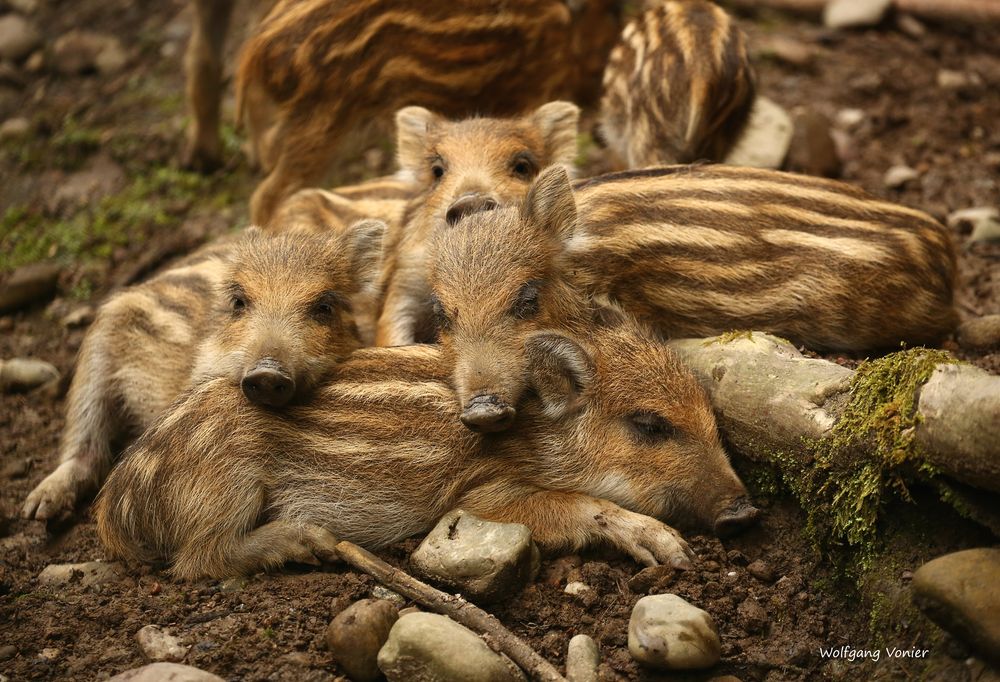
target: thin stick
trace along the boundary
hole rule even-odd
[[[352,566],[369,574],[387,587],[431,610],[446,616],[482,635],[490,648],[506,655],[534,679],[544,682],[566,682],[553,665],[543,658],[522,640],[507,629],[493,616],[458,596],[442,592],[414,578],[405,572],[395,568],[362,548],[348,541],[341,541],[335,546],[341,558]]]

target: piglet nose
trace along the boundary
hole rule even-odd
[[[760,513],[758,509],[751,504],[750,499],[744,496],[734,500],[719,513],[714,524],[714,531],[717,537],[727,537],[738,533],[746,529],[755,523]]]
[[[449,225],[455,225],[464,217],[479,212],[492,210],[498,207],[497,201],[493,198],[483,194],[471,193],[460,196],[449,208],[446,214],[446,220]]]
[[[295,382],[279,362],[270,358],[266,358],[245,374],[241,382],[241,388],[247,399],[256,404],[274,407],[283,407],[290,401],[295,392]]]
[[[460,419],[465,426],[474,432],[483,433],[489,433],[503,431],[510,427],[516,416],[516,412],[514,408],[508,405],[495,396],[489,395],[481,395],[473,398],[461,413]]]

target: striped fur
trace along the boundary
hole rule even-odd
[[[210,381],[186,393],[137,442],[110,476],[95,505],[99,536],[113,555],[133,559],[167,559],[178,577],[223,576],[272,568],[287,561],[307,562],[335,558],[334,538],[349,539],[372,549],[429,529],[448,509],[460,507],[492,520],[526,523],[544,550],[574,549],[599,542],[609,543],[644,563],[687,566],[689,550],[678,534],[656,518],[710,525],[721,507],[746,493],[720,448],[710,403],[697,382],[668,349],[628,325],[594,328],[589,353],[568,337],[546,331],[527,340],[530,377],[539,397],[525,405],[516,429],[502,436],[478,437],[457,424],[447,361],[436,346],[363,349],[335,369],[330,382],[318,389],[311,402],[276,413],[251,404],[227,381]],[[683,439],[638,432],[631,416],[640,412],[670,422]]]
[[[954,249],[944,228],[923,213],[872,198],[860,190],[834,181],[777,172],[718,166],[677,166],[607,175],[578,182],[574,191],[563,168],[546,169],[539,177],[521,205],[471,214],[454,226],[440,226],[432,241],[433,266],[430,282],[440,340],[454,363],[453,379],[464,424],[476,430],[496,431],[507,428],[527,390],[523,338],[539,329],[559,328],[585,339],[595,316],[606,314],[593,301],[608,302],[638,317],[658,336],[708,336],[739,328],[769,331],[816,349],[868,350],[935,341],[956,321],[951,299],[955,264]]]
[[[245,45],[237,76],[239,109],[250,130],[258,156],[270,174],[252,196],[251,217],[256,223],[267,224],[281,200],[299,188],[317,185],[343,139],[369,120],[382,119],[405,104],[429,107],[448,116],[475,114],[514,115],[554,98],[592,93],[604,60],[618,32],[617,1],[592,0],[574,14],[564,0],[509,0],[499,5],[472,0],[455,0],[447,3],[392,0],[280,0]],[[574,50],[586,50],[586,55],[574,55]]]
[[[874,198],[856,187],[835,181],[781,172],[718,166],[675,166],[602,176],[575,184],[579,223],[566,244],[564,259],[575,287],[609,297],[668,337],[706,336],[734,329],[754,329],[772,332],[815,350],[867,351],[936,342],[952,330],[957,319],[952,300],[957,265],[953,243],[944,227],[924,212]]]
[[[111,467],[117,450],[151,423],[187,386],[221,376],[234,387],[263,357],[285,369],[300,394],[305,394],[341,359],[363,344],[352,310],[373,306],[384,224],[367,222],[347,231],[320,237],[297,234],[269,237],[253,230],[240,240],[228,240],[209,246],[149,281],[120,292],[103,304],[83,343],[69,395],[58,468],[31,491],[22,512],[28,518],[52,518],[71,511],[77,501],[94,490]],[[344,304],[322,319],[315,318],[312,304],[330,292],[342,298]],[[236,287],[246,304],[243,312],[234,312],[231,301]]]
[[[398,229],[408,202],[419,193],[419,186],[408,177],[386,176],[352,185],[337,187],[331,190],[313,189],[299,190],[280,205],[269,227],[270,232],[297,230],[320,233],[332,230],[341,231],[360,220],[373,219],[383,221],[392,229]]]
[[[745,36],[728,14],[714,3],[701,0],[670,0],[656,3],[628,23],[610,57],[604,73],[601,107],[601,132],[609,145],[630,168],[704,160],[721,161],[736,142],[746,123],[755,97],[754,72],[747,53]]]

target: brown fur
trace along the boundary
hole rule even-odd
[[[398,230],[408,202],[419,193],[419,186],[409,177],[386,176],[353,185],[338,187],[331,190],[307,189],[298,191],[280,205],[269,228],[270,232],[297,230],[316,233],[345,230],[349,225],[364,219],[375,219],[386,223],[390,230]]]
[[[644,563],[687,566],[689,550],[678,534],[659,519],[705,525],[745,489],[732,471],[719,444],[712,409],[702,388],[669,350],[625,324],[594,327],[587,351],[566,336],[546,331],[527,338],[528,373],[537,398],[527,401],[515,430],[497,436],[479,437],[462,428],[454,417],[455,397],[448,384],[449,366],[438,348],[426,346],[361,350],[334,370],[332,381],[318,390],[311,402],[280,413],[259,409],[226,381],[210,381],[188,392],[140,439],[109,478],[96,503],[99,536],[114,556],[136,559],[166,558],[177,577],[223,576],[271,568],[287,561],[312,562],[335,557],[334,538],[347,539],[373,549],[429,529],[445,511],[459,506],[486,518],[529,525],[537,542],[546,550],[576,549],[598,542],[608,543]],[[658,419],[670,432],[637,430],[635,415]]]
[[[59,467],[35,488],[24,503],[23,514],[30,518],[51,518],[70,511],[78,500],[98,486],[111,466],[117,449],[148,426],[188,386],[221,377],[234,386],[264,358],[291,377],[298,394],[307,394],[335,364],[363,343],[355,321],[355,310],[372,306],[380,259],[382,223],[366,222],[342,233],[317,238],[299,234],[271,237],[253,231],[241,239],[211,246],[149,281],[116,294],[102,306],[83,343],[69,397]],[[334,304],[328,315],[314,307],[317,301],[332,296]],[[245,303],[241,312],[232,307],[236,295]]]
[[[432,243],[434,265],[430,279],[442,344],[456,362],[453,380],[466,424],[476,429],[503,430],[526,390],[524,336],[540,328],[568,329],[584,340],[592,316],[602,314],[589,300],[610,301],[636,316],[661,336],[707,336],[734,329],[763,329],[815,348],[868,349],[934,340],[954,324],[951,296],[955,264],[953,248],[944,228],[921,212],[872,199],[860,190],[836,182],[783,173],[717,166],[656,169],[600,177],[578,183],[575,195],[562,168],[543,172],[521,206],[471,214],[456,226],[439,228]]]
[[[571,165],[577,150],[578,107],[566,102],[551,102],[524,116],[512,119],[476,118],[453,122],[419,107],[408,107],[397,114],[399,164],[403,172],[412,175],[422,192],[409,206],[402,222],[389,227],[384,289],[376,341],[377,345],[403,345],[433,337],[429,306],[427,242],[435,227],[444,222],[448,211],[463,197],[485,197],[501,205],[520,200],[541,168],[551,164]],[[442,174],[439,178],[434,175],[435,168]]]
[[[604,75],[604,89],[601,105],[601,131],[608,144],[630,168],[704,160],[721,161],[739,138],[748,119],[755,95],[754,72],[747,53],[745,36],[728,14],[714,3],[698,0],[657,2],[628,23],[610,57]]]
[[[280,0],[245,45],[238,73],[239,108],[250,129],[257,156],[270,173],[253,195],[250,214],[256,223],[267,224],[281,201],[297,189],[317,185],[340,144],[365,121],[381,119],[404,105],[427,106],[447,116],[518,114],[553,98],[593,94],[600,69],[620,29],[617,1],[599,0],[583,3],[575,13],[563,0],[510,0],[499,7],[471,0],[437,3],[408,0]],[[267,121],[267,111],[274,111],[274,121]]]

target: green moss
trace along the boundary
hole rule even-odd
[[[919,348],[897,352],[859,366],[851,382],[850,401],[828,437],[814,444],[815,463],[804,479],[804,492],[810,492],[809,525],[821,541],[858,548],[867,554],[871,554],[878,514],[888,495],[910,499],[901,471],[905,464],[918,468],[923,463],[913,438],[918,418],[916,407],[918,389],[927,381],[937,364],[956,362],[946,351]]]
[[[191,208],[197,204],[217,211],[233,203],[235,192],[230,176],[207,177],[166,167],[155,167],[145,174],[139,175],[119,193],[105,197],[95,207],[85,208],[65,220],[53,220],[45,217],[40,207],[16,206],[7,211],[0,222],[0,272],[47,258],[88,260],[109,258],[115,248],[146,239],[155,232],[175,227],[181,223]]]
[[[715,344],[723,345],[742,339],[753,340],[753,334],[752,330],[732,330],[706,340],[703,345],[708,346]]]

